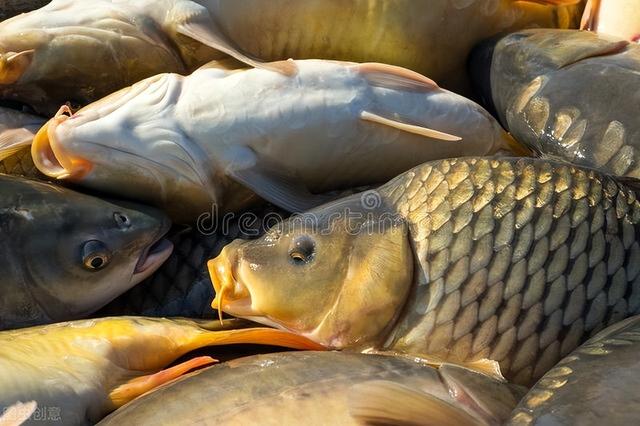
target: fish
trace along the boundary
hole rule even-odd
[[[170,228],[170,220],[157,209],[131,203],[111,202],[46,183],[33,181],[14,176],[0,175],[0,232],[2,236],[0,247],[0,263],[2,295],[0,299],[0,329],[15,328],[81,318],[93,313],[125,291],[150,276],[171,253],[172,244],[163,237]]]
[[[45,177],[36,168],[31,156],[31,145],[34,137],[37,132],[45,123],[46,119],[30,114],[6,107],[0,106],[0,173],[20,175],[31,178],[40,178]]]
[[[59,323],[24,329],[0,332],[0,368],[2,380],[0,384],[0,411],[16,402],[34,400],[41,407],[55,408],[55,418],[51,418],[48,412],[45,418],[31,417],[27,424],[58,424],[73,425],[94,424],[107,414],[138,396],[191,370],[216,362],[209,356],[194,357],[175,365],[169,365],[185,354],[202,347],[241,343],[274,344],[290,348],[322,350],[318,345],[294,334],[262,327],[246,328],[247,323],[229,320],[221,324],[217,321],[197,321],[185,319],[148,318],[142,317],[113,317]]]
[[[4,0],[0,5],[0,21],[2,21],[17,15],[37,9],[44,6],[50,2],[50,0]]]
[[[516,407],[509,420],[508,425],[532,425],[536,424],[555,425],[567,424],[594,425],[602,424],[604,418],[609,425],[623,425],[634,424],[640,416],[639,399],[635,391],[640,385],[640,362],[637,355],[640,348],[640,316],[635,316],[610,326],[579,347],[541,378]]]
[[[99,426],[127,424],[146,425],[190,424],[213,425],[239,424],[248,425],[281,424],[297,424],[302,412],[305,417],[305,424],[315,425],[338,424],[343,425],[382,424],[479,425],[499,424],[505,420],[519,399],[520,390],[504,382],[458,366],[448,365],[434,368],[407,357],[305,351],[259,355],[237,359],[200,370],[169,385],[141,397],[104,419]]]
[[[484,100],[493,104],[501,122],[518,141],[527,146],[540,156],[565,160],[579,165],[596,168],[614,175],[636,178],[640,177],[639,151],[640,145],[637,141],[640,132],[633,111],[638,104],[637,95],[627,89],[639,81],[640,61],[640,47],[620,38],[584,31],[529,30],[515,33],[481,47],[472,60],[473,68],[490,71],[484,78],[477,76],[478,85],[485,89]]]
[[[0,23],[0,97],[28,103],[41,113],[51,115],[64,103],[82,106],[145,78],[164,72],[190,73],[210,61],[232,57],[246,64],[290,75],[297,71],[287,59],[328,59],[364,62],[384,62],[410,68],[438,79],[451,79],[450,89],[467,84],[464,69],[467,53],[476,42],[499,32],[530,27],[578,28],[583,8],[580,0],[517,1],[509,0],[476,1],[442,0],[363,1],[319,0],[296,2],[288,0],[223,2],[212,0],[55,0],[43,7]]]
[[[238,238],[250,239],[259,237],[277,221],[289,217],[288,213],[272,206],[267,205],[244,211],[237,215],[229,215],[199,222],[198,226],[176,230],[167,237],[175,247],[170,256],[153,275],[116,298],[95,315],[100,316],[137,315],[156,317],[167,317],[214,318],[217,312],[210,306],[215,295],[207,267],[207,261],[218,255],[225,245]]]
[[[154,205],[166,211],[175,222],[192,224],[216,208],[220,213],[241,211],[259,196],[286,211],[303,211],[328,199],[320,193],[357,186],[380,183],[424,161],[455,155],[460,152],[483,155],[517,146],[489,113],[472,101],[440,88],[431,79],[406,69],[375,63],[361,64],[316,60],[292,61],[298,69],[295,78],[257,68],[240,71],[226,71],[216,67],[206,67],[187,77],[176,74],[160,74],[115,93],[72,114],[66,106],[39,130],[32,145],[32,157],[38,169],[50,178],[72,182],[86,188]]]
[[[588,0],[581,22],[581,29],[586,30],[594,31],[620,37],[628,40],[637,42],[640,37],[640,14],[639,10],[640,4],[637,0]]]
[[[298,333],[332,349],[356,351],[388,351],[464,365],[487,360],[498,362],[502,374],[513,383],[530,386],[572,350],[601,329],[640,311],[640,205],[634,188],[597,171],[565,163],[535,158],[478,158],[468,157],[428,162],[402,174],[377,189],[332,202],[274,225],[263,237],[251,241],[235,240],[207,264],[216,293],[212,307],[231,315]]]

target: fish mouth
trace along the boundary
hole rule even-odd
[[[43,174],[56,179],[65,179],[78,180],[85,176],[91,169],[91,163],[85,159],[72,156],[60,143],[56,135],[56,130],[58,126],[68,120],[72,114],[71,109],[65,105],[60,108],[54,117],[50,120],[38,131],[33,140],[31,150],[33,161],[36,166]]]
[[[174,246],[172,242],[165,238],[160,238],[144,250],[139,259],[134,270],[132,278],[132,283],[135,285],[152,275],[169,257],[173,251]]]
[[[232,243],[225,247],[219,255],[207,263],[208,269],[216,295],[211,304],[212,308],[217,310],[221,322],[223,311],[238,317],[256,317],[260,315],[253,309],[251,295],[247,287],[236,279],[233,272],[235,261],[235,255],[232,260],[228,254],[235,251],[233,247],[236,244]]]

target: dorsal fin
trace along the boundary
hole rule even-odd
[[[362,63],[354,66],[372,85],[391,89],[411,91],[424,92],[438,89],[438,85],[434,81],[423,75],[402,67],[379,63]]]

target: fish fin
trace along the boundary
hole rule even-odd
[[[21,150],[30,146],[35,135],[29,130],[25,128],[17,128],[15,129],[11,129],[0,132],[0,161],[16,153]]]
[[[322,351],[326,349],[321,345],[301,335],[286,331],[273,328],[261,327],[255,327],[253,328],[215,331],[209,332],[203,332],[195,335],[185,347],[189,351],[209,346],[215,346],[235,344],[257,344],[279,346],[293,349]]]
[[[597,23],[601,4],[601,0],[588,0],[584,10],[580,26],[580,30],[597,30]]]
[[[35,54],[35,50],[32,49],[19,52],[9,52],[0,56],[0,84],[12,84],[18,81],[27,69],[31,63]]]
[[[227,71],[227,74],[229,74],[247,69],[248,67],[246,63],[242,62],[235,58],[232,57],[219,60],[213,60],[199,67],[197,71],[208,69],[215,69],[223,71]]]
[[[443,381],[448,387],[450,395],[455,395],[455,399],[475,410],[481,415],[495,424],[503,424],[524,394],[518,395],[519,389],[514,388],[503,380],[488,381],[485,374],[454,364],[444,364],[437,370]]]
[[[0,426],[19,426],[26,422],[32,415],[35,411],[37,407],[36,401],[23,402],[18,402],[5,409],[0,416]]]
[[[571,6],[579,3],[583,0],[514,0],[515,2],[528,3],[534,3],[542,5],[551,6]]]
[[[268,167],[257,164],[251,167],[230,169],[226,172],[232,178],[250,189],[261,197],[281,208],[293,213],[298,213],[311,209],[334,199],[334,197],[321,194],[313,194],[297,179],[293,176],[287,175],[280,172],[274,167]]]
[[[463,140],[460,137],[421,126],[408,124],[406,123],[400,122],[394,119],[386,118],[368,111],[362,111],[360,116],[361,120],[367,121],[391,127],[396,129],[402,131],[434,139],[453,142]]]
[[[372,85],[391,89],[422,92],[438,89],[438,85],[434,81],[423,75],[411,70],[397,66],[379,63],[363,63],[352,66],[365,77]]]
[[[465,425],[474,426],[486,424],[482,420],[474,418],[464,410],[434,396],[395,382],[380,380],[361,383],[350,388],[350,397],[348,403],[350,415],[366,424],[382,424],[412,426],[458,426]]]
[[[244,52],[222,31],[217,23],[206,8],[202,6],[191,3],[187,6],[182,6],[176,14],[178,22],[176,28],[178,33],[193,39],[214,49],[229,55],[236,59],[253,67],[267,69],[289,76],[297,74],[297,66],[294,61],[290,60],[273,62],[265,62]]]
[[[503,131],[503,143],[501,148],[506,150],[518,156],[530,157],[534,154],[532,150],[527,146],[519,142],[509,133]]]
[[[156,373],[134,378],[112,390],[109,394],[109,399],[117,409],[118,408],[147,392],[181,376],[194,369],[215,363],[217,360],[207,356],[200,356],[161,371]]]

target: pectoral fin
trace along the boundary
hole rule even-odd
[[[404,123],[390,118],[386,118],[376,114],[366,111],[362,111],[360,118],[363,120],[394,128],[398,130],[434,139],[453,142],[463,140],[460,137],[436,130],[421,126]]]
[[[257,166],[249,169],[241,169],[230,171],[230,176],[240,183],[246,186],[256,193],[257,195],[279,207],[293,213],[297,213],[306,211],[332,200],[332,198],[322,195],[312,194],[303,184],[299,182],[293,177],[276,173],[272,170],[266,170]]]
[[[355,385],[350,389],[349,408],[350,414],[355,418],[367,424],[381,424],[411,426],[477,426],[486,424],[483,420],[474,418],[464,410],[434,396],[391,381],[371,381]]]
[[[597,23],[600,7],[601,0],[588,0],[585,8],[581,22],[580,29],[583,30],[595,30],[597,27]]]
[[[34,133],[26,128],[19,128],[15,129],[10,129],[0,132],[0,161],[16,153],[21,150],[30,146],[34,137]]]
[[[182,6],[180,10],[174,12],[176,31],[181,34],[219,51],[225,53],[242,62],[254,67],[268,69],[286,75],[295,75],[297,72],[297,67],[293,61],[282,61],[267,63],[244,52],[225,34],[206,8],[190,2],[189,6]]]
[[[118,387],[109,393],[109,398],[116,409],[120,407],[141,395],[170,381],[177,378],[194,369],[214,363],[218,361],[208,356],[202,356],[190,360],[153,374],[137,377]]]
[[[0,426],[19,426],[26,422],[36,410],[37,406],[36,400],[24,403],[18,402],[5,409],[3,413],[0,416]]]
[[[422,92],[432,91],[439,88],[434,81],[423,75],[402,67],[379,63],[363,63],[354,65],[354,68],[364,76],[368,80],[371,85],[381,87],[398,90]]]

